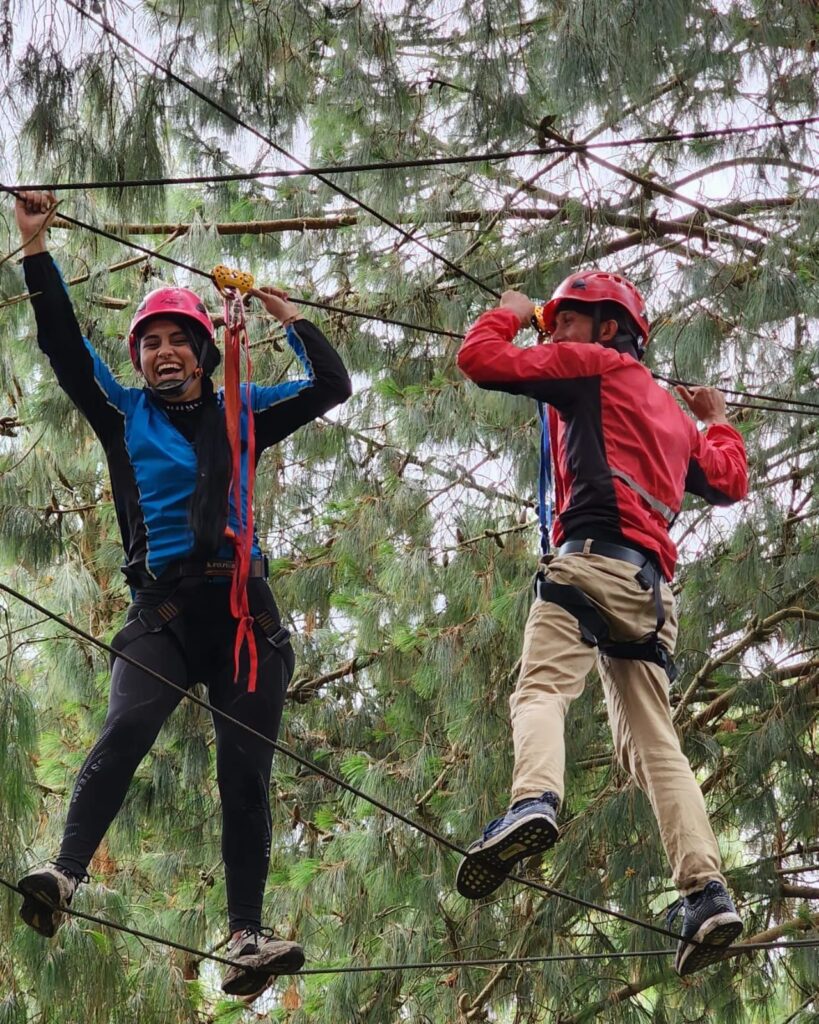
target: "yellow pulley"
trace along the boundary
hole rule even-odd
[[[227,267],[223,265],[217,265],[212,272],[212,277],[218,290],[224,295],[227,289],[231,289],[243,294],[247,293],[254,286],[254,278],[250,273]]]
[[[545,327],[544,318],[544,305],[535,305],[532,317],[532,325],[534,326],[538,333],[545,336],[549,333]]]

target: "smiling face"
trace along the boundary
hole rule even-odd
[[[594,320],[592,316],[584,314],[570,308],[559,309],[555,316],[555,327],[551,337],[552,342],[565,342],[588,343],[593,343]],[[617,320],[603,320],[600,325],[598,338],[594,340],[598,343],[605,344],[614,338],[618,329]]]
[[[148,384],[152,387],[172,382],[178,384],[194,373],[194,378],[182,394],[166,395],[166,401],[190,401],[201,397],[201,368],[197,367],[198,359],[191,346],[187,335],[177,322],[168,318],[156,317],[148,321],[139,339],[139,354],[141,370]]]

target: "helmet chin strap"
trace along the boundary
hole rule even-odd
[[[202,344],[195,369],[183,380],[178,382],[169,381],[165,382],[161,381],[155,385],[148,385],[149,389],[157,396],[164,399],[183,395],[194,381],[203,375],[202,365],[209,341]]]
[[[201,376],[201,369],[198,367],[182,381],[178,382],[160,382],[155,385],[149,385],[149,389],[158,396],[162,398],[174,397],[183,394],[189,387],[194,380]]]
[[[595,303],[593,309],[592,316],[593,320],[592,329],[592,335],[591,339],[593,343],[600,343],[600,334],[602,318],[601,315],[601,311],[599,303]]]
[[[599,304],[595,304],[592,315],[593,320],[592,331],[592,341],[604,345],[624,354],[629,354],[641,361],[645,353],[645,348],[636,337],[621,330],[609,341],[603,342],[599,339],[602,323],[602,317]]]

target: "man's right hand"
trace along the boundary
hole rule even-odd
[[[501,308],[508,308],[518,316],[521,326],[527,326],[530,322],[535,308],[534,304],[527,296],[520,292],[515,290],[507,290],[502,293],[500,304]]]
[[[690,390],[682,385],[677,385],[675,389],[697,419],[708,425],[718,423],[725,424],[729,422],[726,415],[726,407],[724,395],[715,388],[702,386],[690,388]]]
[[[55,217],[57,206],[56,197],[50,192],[27,191],[19,193],[15,201],[15,213],[23,244],[23,254],[28,256],[47,251],[46,231]]]

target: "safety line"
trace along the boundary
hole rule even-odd
[[[578,153],[596,149],[627,148],[639,145],[659,144],[724,137],[788,127],[800,127],[819,122],[819,115],[803,118],[699,131],[677,132],[651,136],[640,136],[628,139],[510,150],[491,151],[482,153],[320,166],[306,166],[302,169],[281,169],[257,172],[242,172],[188,176],[77,182],[57,182],[15,185],[21,191],[83,190],[139,188],[195,184],[210,184],[333,174],[356,173],[503,161],[526,157],[549,157],[554,155]],[[805,169],[804,173],[819,174],[819,168]]]
[[[89,13],[73,0],[64,0],[65,3],[86,19],[93,23],[192,94],[296,164],[305,172],[309,170],[306,164],[261,131],[178,75],[171,69],[146,53],[110,25],[106,18],[100,19]],[[456,274],[469,280],[485,292],[500,299],[500,293],[450,260],[441,253],[324,175],[314,172],[313,177],[379,220],[407,240],[425,251]]]
[[[302,305],[338,314],[377,322],[434,335],[461,340],[466,336],[462,333],[374,314],[298,297],[293,297],[293,301]],[[748,402],[726,401],[727,405],[741,409],[773,412],[796,415],[819,415],[819,404],[799,399],[788,399],[782,397],[715,386],[715,389],[725,394],[733,394],[782,404],[776,406],[755,404]],[[148,256],[156,258],[213,282],[213,277],[211,273],[121,236],[67,215],[61,211],[59,216],[65,221],[99,236],[107,238]],[[651,370],[654,378],[673,384],[680,384],[689,388],[703,385],[667,377]],[[0,184],[0,190],[19,198],[16,187]],[[805,411],[782,407],[792,405],[805,407]],[[22,297],[15,297],[16,302]]]
[[[93,645],[120,659],[181,694],[190,701],[245,732],[353,795],[363,800],[460,856],[466,856],[466,850],[423,824],[411,818],[301,755],[280,741],[272,740],[259,731],[235,718],[122,651],[101,640],[0,581],[0,589],[23,603],[49,617]],[[566,893],[546,884],[514,874],[508,874],[508,878],[545,894],[563,899],[576,905],[677,940],[678,936],[668,929],[648,923],[617,910],[600,906],[583,898]]]
[[[412,970],[456,969],[465,967],[512,966],[554,962],[558,963],[603,960],[644,959],[675,954],[674,947],[643,951],[616,951],[604,953],[534,955],[522,957],[504,957],[412,962],[396,964],[355,965],[307,968],[284,976],[289,977],[371,973],[384,973]],[[128,926],[80,911],[70,906],[59,906],[60,912],[163,946],[179,950],[202,960],[208,960],[229,966],[244,967],[242,963]],[[796,948],[819,948],[819,940],[788,940],[769,943],[741,943],[725,948],[725,960],[745,953],[766,950]],[[0,876],[0,885],[25,898],[26,894],[16,885]]]
[[[89,232],[116,242],[149,256],[153,257],[214,283],[212,273],[142,245],[122,236],[74,218],[60,211],[58,216],[64,221]],[[456,332],[378,315],[299,297],[292,297],[292,301],[302,305],[360,319],[365,319],[440,336],[462,339],[464,334]],[[0,183],[0,190],[19,199],[19,194],[15,187]],[[20,301],[27,296],[14,296],[14,302]]]
[[[73,0],[64,0],[67,5],[127,47],[134,53],[228,118],[307,171],[307,165],[262,132],[174,72],[169,66],[163,64],[146,53],[111,26],[104,14],[101,19],[94,17]],[[409,241],[425,251],[458,275],[472,282],[485,292],[499,299],[501,294],[485,282],[473,275],[420,239],[322,174],[314,174],[315,178],[378,219]],[[732,216],[711,210],[707,205],[670,190],[658,182],[652,186],[660,193],[671,197],[712,216],[768,237],[768,231]],[[587,158],[638,184],[646,185],[645,180],[622,168],[611,165],[590,151]],[[582,150],[582,146],[576,147],[569,145],[567,151]]]
[[[60,211],[59,216],[63,221],[170,264],[215,283],[212,273],[142,245],[127,238],[72,217]],[[370,320],[434,335],[461,340],[466,336],[462,333],[373,314],[294,296],[293,301],[306,306],[353,317]],[[819,403],[715,386],[715,390],[724,393],[788,405],[795,405],[814,411],[819,416]],[[768,405],[754,405],[748,402],[730,402],[726,404],[742,409],[756,409],[760,411],[789,412],[797,414],[798,410],[782,409]],[[703,386],[651,371],[654,378],[673,385],[679,384],[688,387],[698,387]],[[8,186],[0,183],[0,190],[19,198],[17,186]],[[16,296],[16,302],[24,296]]]
[[[734,389],[723,387],[716,388],[726,394],[730,394],[768,401],[785,403],[819,411],[819,403],[805,400],[785,398],[780,396]],[[652,370],[652,377],[672,385],[682,385],[688,387],[692,386],[681,380],[664,376]]]
[[[466,852],[450,841],[341,779],[288,748],[238,721],[164,677],[87,633],[0,582],[0,588],[47,615],[90,642],[138,668],[179,692],[190,700],[260,739],[287,756],[413,828],[462,855]],[[312,173],[306,165],[263,133],[180,77],[168,67],[148,55],[114,29],[106,20],[101,21],[90,14],[72,0],[64,1],[85,19],[90,20],[187,90],[301,167],[305,173]],[[471,281],[488,294],[500,299],[500,293],[451,261],[349,192],[317,172],[314,177],[370,214],[461,276]],[[538,890],[567,900],[575,904],[676,939],[674,933],[631,917],[621,912],[606,908],[516,875],[508,877]],[[189,267],[171,257],[160,257],[167,261],[212,280],[212,274]],[[93,229],[99,234],[122,242],[120,237],[100,229]],[[86,228],[72,217],[63,217],[67,221]],[[584,147],[563,147],[568,153]],[[141,251],[150,251],[138,245],[128,242]]]
[[[416,237],[320,173],[315,173],[303,162],[262,132],[178,75],[171,69],[146,53],[111,26],[105,17],[99,19],[87,12],[74,0],[65,0],[66,4],[82,16],[93,23],[197,97],[298,165],[304,173],[310,173],[318,180],[363,209],[424,250],[459,275],[471,281],[484,291],[500,299],[500,293],[456,264]],[[569,152],[580,151],[591,146],[599,147],[600,143],[587,146],[563,146],[562,151]],[[814,118],[796,119],[796,123],[808,124],[819,120],[819,116]],[[771,407],[757,406],[758,411],[780,411]],[[704,205],[684,200],[706,211]],[[630,172],[621,171],[626,177]],[[747,404],[741,407],[751,408]]]

